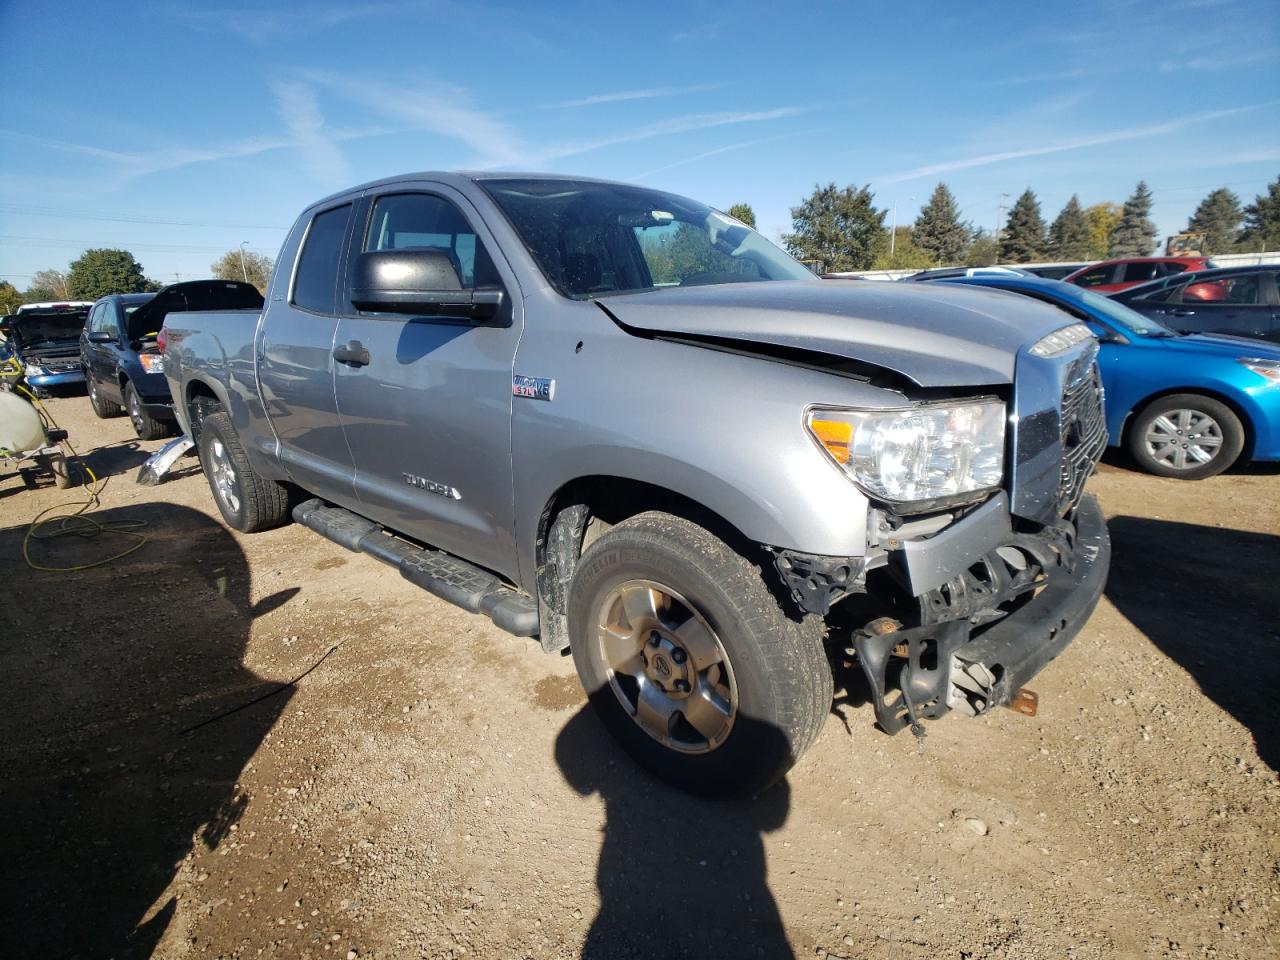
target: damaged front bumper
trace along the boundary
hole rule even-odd
[[[1103,592],[1110,561],[1110,542],[1103,513],[1093,497],[1085,496],[1070,518],[1037,534],[1014,534],[1004,522],[1003,536],[985,544],[982,553],[961,574],[920,594],[921,625],[905,628],[894,620],[877,620],[853,635],[853,648],[869,683],[878,724],[890,734],[909,726],[920,735],[920,721],[954,711],[973,716],[1012,702],[1022,687],[1065,648],[1089,618]],[[992,527],[992,518],[984,518],[979,541]],[[954,554],[957,544],[939,544],[941,552]],[[908,581],[925,582],[911,576],[911,557],[906,557]]]

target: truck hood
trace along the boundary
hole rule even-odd
[[[848,359],[893,371],[922,387],[985,386],[1012,383],[1017,351],[1073,320],[1056,307],[1028,298],[990,289],[946,284],[830,280],[753,282],[664,289],[602,298],[598,303],[625,326],[642,332],[776,346]]]

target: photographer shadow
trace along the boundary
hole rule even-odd
[[[555,743],[555,757],[567,781],[581,795],[599,794],[604,802],[607,820],[597,868],[600,908],[582,945],[582,960],[668,960],[719,957],[752,958],[794,958],[768,882],[763,834],[781,828],[789,813],[790,791],[785,780],[749,800],[715,801],[697,798],[655,780],[624,755],[587,706],[567,723]],[[783,738],[780,731],[740,715],[734,723],[759,726],[761,735]]]
[[[0,753],[4,761],[0,842],[6,858],[0,889],[7,957],[151,957],[180,904],[168,888],[190,853],[218,849],[253,799],[239,784],[242,771],[288,702],[293,688],[260,678],[242,663],[252,620],[290,599],[293,589],[252,603],[247,561],[230,532],[203,513],[173,504],[152,504],[93,512],[93,521],[145,520],[146,544],[126,557],[72,574],[32,570],[21,561],[24,525],[0,531],[0,578],[8,587],[0,652],[0,674],[6,678]],[[50,566],[78,566],[113,555],[131,544],[128,536],[108,531],[95,537],[68,536],[30,544],[34,561]]]
[[[1113,557],[1106,594],[1119,611],[1194,678],[1204,693],[1252,732],[1258,756],[1273,770],[1280,770],[1280,714],[1274,701],[1280,685],[1280,597],[1275,588],[1280,579],[1280,536],[1154,519],[1122,516],[1109,520]]]

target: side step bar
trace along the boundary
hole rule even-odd
[[[501,629],[520,637],[537,637],[539,630],[537,601],[517,593],[497,577],[463,560],[438,550],[419,547],[388,534],[379,525],[343,508],[330,506],[317,498],[297,505],[292,513],[294,520],[349,550],[366,553],[398,569],[407,580],[430,593],[469,612],[483,614]]]

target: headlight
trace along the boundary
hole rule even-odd
[[[1048,334],[1032,346],[1029,351],[1032,355],[1043,358],[1055,356],[1093,337],[1092,331],[1083,323],[1075,323]]]
[[[1280,360],[1257,358],[1243,358],[1237,358],[1237,362],[1272,383],[1280,383]]]
[[[915,406],[908,409],[873,411],[834,408],[811,408],[806,415],[806,427],[825,452],[865,491],[888,502],[906,503],[953,497],[998,487],[1002,481],[1006,414],[1005,404],[996,400]]]
[[[31,363],[26,365],[25,366],[24,371],[26,375],[33,376],[39,376],[47,374],[45,368],[37,364]]]
[[[158,354],[140,354],[139,358],[141,365],[146,372],[151,373],[164,373],[164,359],[162,355]]]

